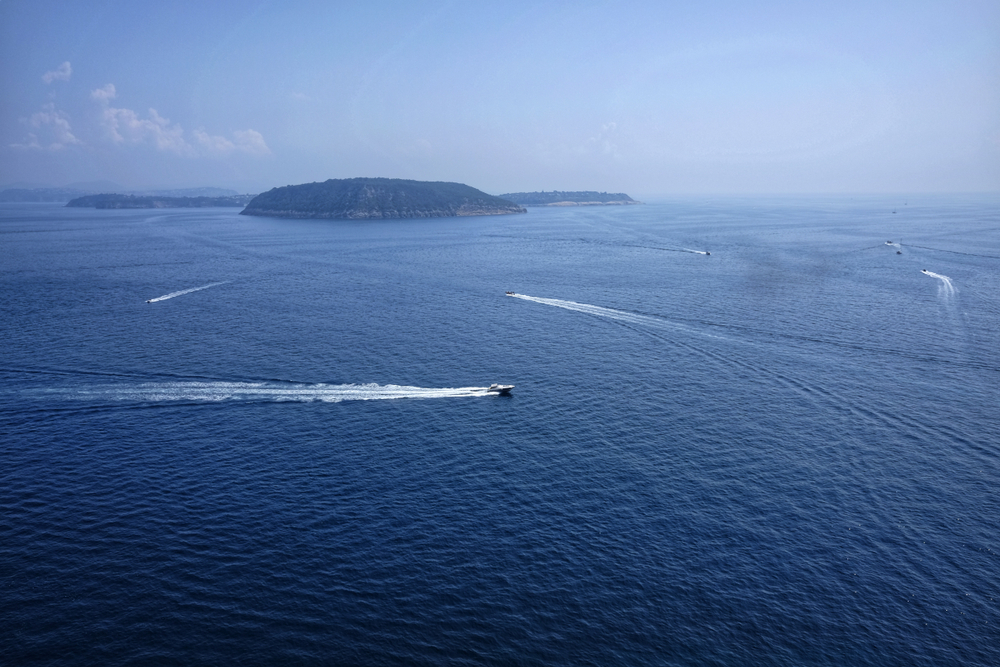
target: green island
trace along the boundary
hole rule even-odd
[[[585,206],[608,205],[632,205],[641,203],[622,193],[612,193],[589,191],[559,191],[545,192],[538,192],[501,194],[501,198],[509,200],[523,206]]]
[[[493,196],[464,184],[447,182],[430,182],[383,178],[350,178],[279,187],[257,195],[240,214],[273,217],[298,218],[364,219],[393,219],[496,215],[526,212],[524,208],[508,200]]]
[[[85,207],[101,209],[135,209],[158,208],[190,208],[213,207],[244,207],[255,195],[238,195],[214,197],[205,196],[189,197],[143,196],[116,194],[95,194],[76,198],[69,201],[66,207]]]

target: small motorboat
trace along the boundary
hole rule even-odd
[[[511,390],[514,388],[514,385],[503,385],[494,383],[490,385],[487,389],[487,393],[494,393],[500,395],[510,395]]]
[[[505,291],[505,294],[509,296],[514,296],[515,294],[515,292],[511,291]]]
[[[706,257],[707,256],[711,255],[711,253],[707,251],[705,253]]]
[[[901,251],[897,250],[896,253],[897,255],[901,255],[902,254]]]

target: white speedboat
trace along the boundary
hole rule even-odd
[[[494,383],[487,388],[487,393],[494,393],[500,395],[509,395],[511,391],[514,387],[514,385],[503,385]]]

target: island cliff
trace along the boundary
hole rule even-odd
[[[383,219],[421,218],[511,214],[526,212],[524,208],[510,201],[492,196],[464,184],[381,178],[350,178],[275,188],[254,198],[240,214],[249,215],[294,218]]]
[[[538,192],[501,194],[501,198],[509,200],[523,206],[583,206],[606,205],[630,205],[642,203],[623,193],[612,193],[589,191],[575,191],[565,192],[561,191],[545,192]]]

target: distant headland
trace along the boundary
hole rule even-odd
[[[201,187],[163,190],[128,190],[115,183],[101,181],[77,183],[61,187],[14,187],[0,190],[0,202],[66,202],[85,196],[103,194],[133,195],[139,197],[171,198],[208,197],[213,198],[235,196],[240,194],[235,190],[213,187]]]
[[[511,193],[499,195],[501,198],[509,200],[523,206],[575,206],[618,205],[632,205],[641,203],[622,193],[611,193],[588,191],[579,191],[565,192],[561,191],[543,192],[517,193]]]
[[[255,195],[236,195],[216,197],[201,196],[197,197],[181,197],[143,196],[116,194],[97,194],[74,198],[67,203],[66,207],[86,207],[102,209],[135,209],[158,208],[189,208],[212,207],[244,207]]]
[[[445,182],[430,182],[383,178],[350,178],[279,187],[255,196],[240,214],[247,215],[294,218],[371,219],[393,219],[496,215],[526,212],[524,208],[508,200],[490,195],[464,184]]]

